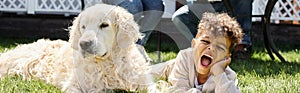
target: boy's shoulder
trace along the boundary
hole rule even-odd
[[[180,60],[184,60],[184,62],[188,61],[189,63],[191,61],[192,63],[193,57],[194,57],[192,52],[193,50],[193,48],[188,48],[186,49],[180,50],[177,56],[178,58],[179,56]]]
[[[188,54],[192,52],[193,48],[190,47],[179,51],[179,54],[187,54],[188,52]]]

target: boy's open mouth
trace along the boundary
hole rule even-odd
[[[201,58],[201,65],[205,67],[208,67],[212,62],[212,57],[211,57],[207,55],[203,55]]]

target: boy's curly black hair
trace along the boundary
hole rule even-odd
[[[198,38],[201,34],[205,33],[209,33],[215,35],[220,35],[224,36],[229,37],[229,38],[231,42],[230,49],[232,49],[232,47],[241,41],[243,35],[242,30],[239,24],[235,19],[230,17],[228,14],[224,13],[219,14],[217,13],[206,13],[208,12],[204,13],[201,21],[200,22],[198,26],[198,32],[195,38]]]

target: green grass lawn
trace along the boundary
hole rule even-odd
[[[278,58],[273,61],[269,56],[264,48],[263,43],[259,41],[256,42],[254,42],[252,54],[250,60],[239,60],[233,59],[230,65],[232,69],[236,71],[238,76],[237,77],[239,81],[239,86],[242,92],[259,93],[279,93],[277,92],[284,93],[300,93],[300,49],[299,44],[286,44],[282,43],[278,45],[279,51],[284,57],[289,62],[280,62]],[[0,93],[13,92],[37,92],[41,93],[48,92],[60,92],[60,89],[55,88],[55,87],[38,80],[25,81],[19,76],[8,76],[1,79],[0,82]],[[161,61],[164,61],[172,59],[176,57],[176,53],[179,51],[174,43],[162,42],[161,55]],[[14,39],[0,38],[0,52],[2,52],[12,48],[16,46],[16,43],[20,44],[25,43],[33,42],[35,40],[27,39]],[[146,49],[150,57],[154,60],[153,64],[158,63],[157,56],[158,52],[156,50],[155,40],[148,42]]]

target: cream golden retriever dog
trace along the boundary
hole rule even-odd
[[[142,52],[140,51],[135,43],[138,37],[139,26],[133,21],[133,16],[124,9],[120,7],[103,4],[98,4],[88,8],[81,12],[73,22],[73,24],[70,28],[70,38],[69,42],[59,40],[53,41],[42,39],[30,44],[20,45],[13,49],[1,54],[0,57],[0,78],[8,74],[19,75],[23,76],[25,79],[34,77],[35,78],[41,79],[58,87],[62,88],[63,91],[80,93],[93,92],[105,92],[110,89],[118,89],[134,91],[141,89],[146,89],[152,82],[152,77],[149,72],[150,72],[149,62],[147,62]]]

